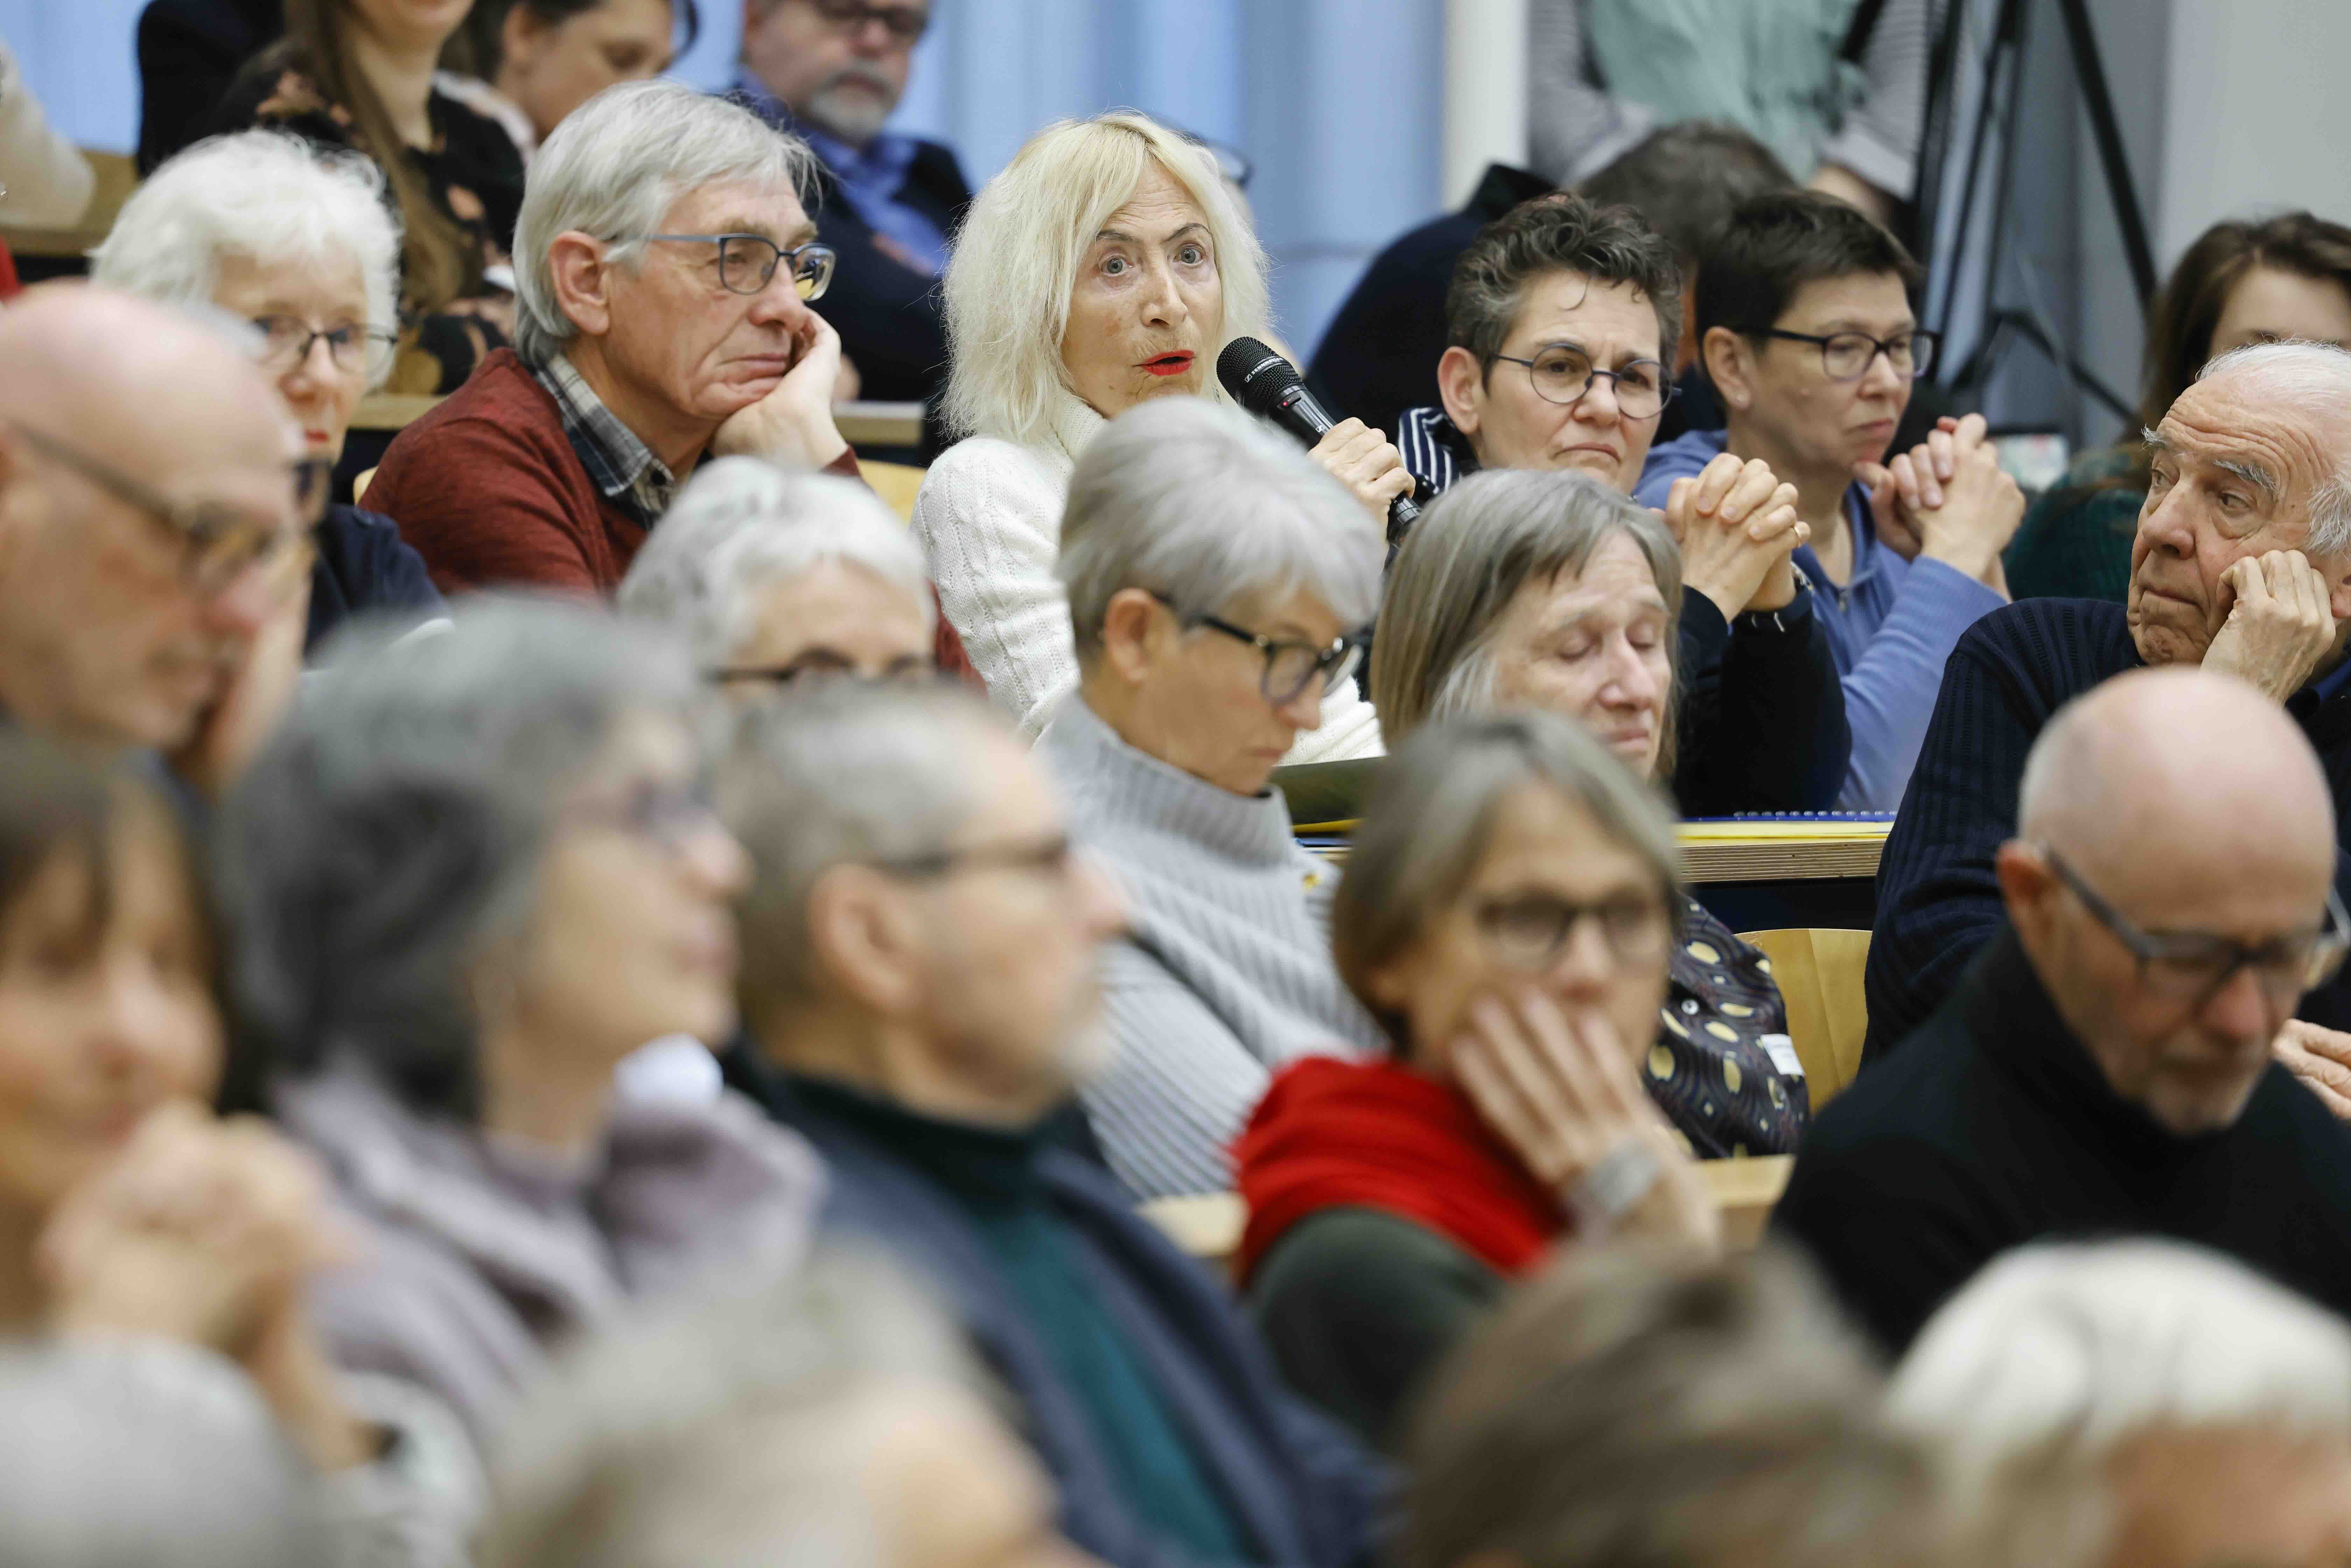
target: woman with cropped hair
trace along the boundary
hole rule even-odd
[[[1080,684],[1057,707],[1038,747],[1063,786],[1079,838],[1118,876],[1129,901],[1131,931],[1104,957],[1104,1009],[1118,1056],[1085,1092],[1087,1108],[1112,1166],[1139,1196],[1223,1190],[1230,1176],[1224,1148],[1275,1069],[1304,1053],[1371,1050],[1380,1036],[1332,969],[1325,927],[1328,872],[1294,841],[1287,804],[1268,784],[1274,767],[1351,686],[1377,597],[1383,531],[1305,452],[1233,407],[1172,398],[1124,413],[1091,444],[1071,477],[1058,566]]]
[[[890,510],[863,486],[826,475],[789,473],[752,457],[724,457],[701,465],[634,560],[617,594],[622,613],[662,627],[684,639],[703,679],[744,696],[816,675],[844,674],[869,679],[931,674],[937,612],[920,549]]]
[[[382,172],[359,153],[327,153],[280,131],[253,131],[199,142],[161,166],[130,196],[91,262],[92,282],[167,304],[210,310],[252,324],[261,359],[304,436],[305,457],[330,465],[339,460],[360,399],[390,374],[397,336],[400,234],[384,203]],[[419,554],[403,541],[393,519],[352,505],[329,505],[318,528],[305,640],[309,649],[351,615],[373,612],[430,620],[445,610]]]
[[[1372,693],[1391,746],[1437,718],[1521,708],[1541,708],[1579,721],[1639,779],[1652,785],[1674,773],[1683,716],[1675,622],[1683,591],[1680,553],[1658,516],[1585,476],[1516,470],[1474,475],[1439,498],[1407,539],[1389,575],[1372,669]],[[1703,1157],[1792,1152],[1810,1117],[1806,1082],[1787,1037],[1785,1006],[1766,960],[1694,899],[1677,898],[1668,994],[1658,1014],[1644,1080],[1691,1147]]]
[[[645,1042],[677,1033],[719,1041],[735,1029],[733,901],[747,873],[742,850],[711,813],[686,714],[697,689],[683,651],[663,638],[569,602],[475,600],[443,635],[356,650],[322,677],[229,802],[222,830],[239,930],[235,985],[246,1024],[285,1063],[272,1097],[279,1119],[322,1158],[367,1246],[320,1286],[316,1310],[339,1363],[419,1384],[454,1406],[478,1437],[493,1427],[557,1339],[710,1272],[789,1269],[806,1244],[820,1178],[812,1155],[736,1096],[701,1102],[616,1099],[614,1068]]]
[[[1265,255],[1210,152],[1139,113],[1119,110],[1082,121],[1061,121],[1036,134],[977,196],[958,235],[944,284],[951,356],[945,412],[960,441],[929,468],[913,519],[931,560],[946,609],[995,701],[1034,736],[1079,675],[1053,565],[1072,469],[1108,421],[1145,401],[1179,394],[1227,401],[1213,371],[1219,350],[1235,337],[1271,335]],[[1314,456],[1384,527],[1389,500],[1411,488],[1395,447],[1353,419],[1340,423],[1314,449]],[[1294,761],[1375,754],[1376,727],[1354,694],[1335,689],[1323,725],[1301,739]]]

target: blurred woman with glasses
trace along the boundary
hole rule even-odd
[[[454,1406],[478,1437],[491,1429],[558,1339],[722,1267],[735,1274],[791,1266],[806,1239],[819,1183],[812,1155],[743,1101],[617,1097],[614,1069],[643,1044],[674,1034],[718,1042],[736,1028],[733,901],[747,874],[742,850],[711,813],[687,715],[697,687],[682,650],[653,633],[571,603],[476,599],[443,635],[361,649],[329,670],[231,799],[222,828],[238,934],[235,989],[246,1024],[286,1067],[272,1093],[278,1118],[323,1159],[367,1245],[316,1293],[319,1322],[339,1363],[420,1384]]]
[[[1279,1075],[1234,1149],[1249,1216],[1236,1268],[1261,1331],[1289,1384],[1376,1445],[1395,1446],[1399,1416],[1423,1378],[1512,1281],[1538,1270],[1557,1246],[1619,1236],[1704,1251],[1719,1245],[1719,1220],[1687,1150],[1637,1082],[1667,989],[1680,896],[1672,821],[1655,795],[1573,719],[1536,711],[1437,721],[1395,747],[1353,841],[1331,915],[1338,970],[1394,1044],[1384,1061],[1305,1060]]]
[[[1700,264],[1695,297],[1702,361],[1727,411],[1726,430],[1690,433],[1651,452],[1634,496],[1649,506],[1669,506],[1674,486],[1725,455],[1762,463],[1794,489],[1794,510],[1810,535],[1792,559],[1834,653],[1852,735],[1851,757],[1834,803],[1846,810],[1892,811],[1899,805],[1923,740],[1949,653],[1970,625],[2008,601],[2000,557],[2023,512],[2021,491],[2002,471],[1980,415],[1942,424],[1919,446],[1887,462],[1917,379],[1933,368],[1937,339],[1917,324],[1914,304],[1923,274],[1899,242],[1854,207],[1818,193],[1787,192],[1756,197],[1738,208]]]
[[[1351,681],[1377,601],[1384,530],[1303,449],[1233,408],[1183,398],[1155,401],[1122,414],[1091,441],[1071,478],[1057,569],[1079,674],[1078,687],[1058,703],[1038,747],[1066,791],[1077,836],[1123,883],[1132,928],[1104,951],[1104,1012],[1116,1054],[1081,1092],[1111,1166],[1139,1197],[1219,1191],[1230,1186],[1226,1147],[1273,1070],[1303,1054],[1371,1050],[1379,1033],[1332,969],[1324,923],[1330,875],[1294,839],[1288,807],[1268,782],[1276,766]]]
[[[865,679],[917,678],[933,674],[936,610],[921,552],[904,525],[863,486],[825,475],[789,475],[756,459],[728,456],[700,467],[636,558],[616,597],[622,613],[661,627],[685,641],[702,679],[731,696],[752,697],[805,679],[841,674]]]
[[[253,131],[201,143],[162,164],[130,198],[92,261],[92,281],[166,303],[211,308],[252,325],[258,352],[302,431],[307,458],[329,467],[339,459],[360,399],[389,373],[395,338],[398,235],[382,203],[382,179],[372,164],[353,154],[319,154],[293,137]],[[441,615],[444,606],[422,561],[389,517],[338,503],[319,515],[305,642],[309,649],[351,614],[385,612],[417,622]]]

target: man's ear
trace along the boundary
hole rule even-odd
[[[887,874],[869,866],[843,863],[828,868],[810,889],[807,925],[812,967],[820,985],[839,992],[862,1007],[887,1018],[904,1018],[919,1004],[921,982],[917,937],[910,912]]]
[[[1100,656],[1129,685],[1141,685],[1147,675],[1164,624],[1163,607],[1147,591],[1128,587],[1114,593],[1104,612]]]
[[[549,246],[548,257],[557,308],[583,336],[600,337],[609,331],[612,320],[609,289],[612,268],[606,256],[607,246],[583,232],[573,230],[559,234]]]
[[[1708,377],[1729,409],[1745,410],[1753,403],[1756,394],[1752,345],[1744,336],[1719,325],[1704,332],[1699,351]]]
[[[2040,935],[2049,924],[2060,885],[2039,847],[2023,840],[2012,838],[2001,845],[1995,855],[1994,869],[2010,920],[2028,940]]]
[[[1437,383],[1446,416],[1465,436],[1474,435],[1479,427],[1484,398],[1484,365],[1468,349],[1454,345],[1444,351],[1437,368]]]

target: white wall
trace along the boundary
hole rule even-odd
[[[2167,267],[2199,233],[2219,219],[2259,210],[2303,206],[2339,221],[2351,221],[2351,0],[2175,0],[2171,6],[2166,131],[2155,218],[2158,267]]]

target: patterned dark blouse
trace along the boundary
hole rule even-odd
[[[478,253],[467,267],[472,282],[469,296],[411,320],[414,346],[437,362],[437,386],[415,386],[405,364],[394,382],[403,390],[453,392],[489,351],[507,343],[499,322],[510,309],[510,297],[480,282],[483,268],[508,264],[523,190],[523,161],[511,137],[500,125],[437,89],[429,97],[428,110],[434,139],[430,148],[403,150],[436,207],[455,225]],[[313,79],[295,66],[282,64],[282,50],[249,66],[231,89],[213,129],[219,132],[256,127],[282,130],[335,150],[359,150],[355,121],[346,106],[329,101]]]
[[[1672,961],[1661,1030],[1646,1057],[1645,1082],[1652,1096],[1700,1158],[1789,1153],[1794,1151],[1809,1120],[1808,1088],[1800,1071],[1782,1072],[1762,1040],[1787,1032],[1785,1007],[1766,958],[1694,900],[1687,900]]]

